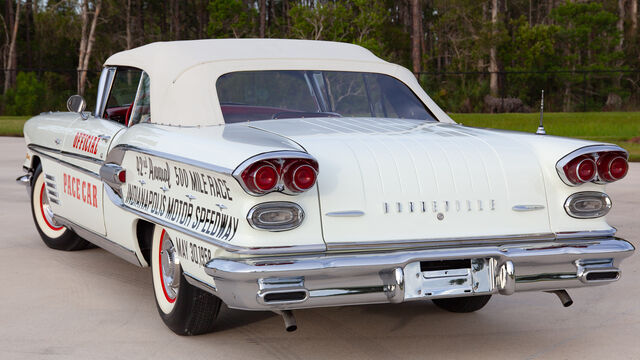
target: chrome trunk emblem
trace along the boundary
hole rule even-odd
[[[483,211],[487,210],[494,211],[496,210],[496,202],[494,199],[484,200],[477,199],[479,200],[442,200],[420,201],[409,201],[405,203],[409,209],[409,213],[422,212],[422,213],[431,212],[444,217],[444,213],[452,211],[453,204],[455,203],[455,211],[460,212],[462,207],[461,202],[466,204],[466,211]],[[383,202],[383,212],[386,214],[403,212],[403,202]],[[334,215],[334,213],[327,213],[326,216],[345,216],[343,215]],[[513,208],[516,211],[529,211],[527,210],[516,210],[516,207],[525,206],[523,205],[519,205]],[[420,212],[415,204],[419,204]],[[427,209],[428,205],[431,209]]]

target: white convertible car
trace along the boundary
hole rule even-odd
[[[69,113],[44,113],[29,120],[23,128],[28,149],[24,166],[27,174],[17,179],[29,187],[35,225],[46,245],[59,250],[80,250],[93,243],[139,266],[150,266],[158,312],[168,327],[182,336],[212,331],[222,301],[232,308],[275,311],[283,316],[288,331],[297,328],[291,309],[428,300],[449,311],[470,312],[482,308],[494,294],[508,295],[518,291],[546,291],[556,294],[566,307],[572,302],[565,289],[607,284],[621,278],[620,262],[635,251],[630,242],[614,237],[616,231],[604,219],[612,204],[604,185],[623,178],[628,170],[627,151],[615,145],[543,135],[473,128],[457,124],[428,97],[409,70],[378,58],[364,48],[349,44],[317,41],[233,39],[155,43],[113,55],[106,62],[100,78],[95,112],[86,114],[84,99],[75,95],[68,100]]]

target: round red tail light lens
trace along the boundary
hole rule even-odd
[[[126,181],[126,170],[123,169],[117,173],[118,181],[121,183],[125,183]]]
[[[269,191],[273,189],[276,185],[278,181],[278,174],[274,166],[269,164],[265,164],[258,167],[253,173],[253,182],[256,188],[257,189],[263,192]]]
[[[600,156],[598,160],[598,172],[600,179],[605,181],[610,182],[622,179],[627,174],[628,170],[628,163],[626,158],[616,153],[611,153]]]
[[[610,172],[613,178],[617,180],[621,179],[625,176],[626,176],[628,169],[628,164],[627,160],[622,157],[616,157],[610,164]]]
[[[313,187],[317,180],[317,163],[303,160],[294,159],[289,161],[285,164],[282,176],[283,177],[283,181],[288,191],[292,193],[301,193]]]
[[[591,180],[595,177],[596,173],[596,165],[594,160],[590,159],[585,159],[579,163],[577,169],[577,173],[578,177],[582,182],[586,182]]]
[[[247,168],[241,175],[243,183],[250,192],[257,194],[263,194],[274,190],[279,180],[279,174],[275,166],[271,162],[265,161],[260,161]]]
[[[314,168],[309,165],[305,164],[297,167],[293,170],[292,183],[295,188],[300,191],[304,191],[309,189],[315,184],[316,180],[316,172]]]
[[[588,182],[594,179],[596,175],[597,169],[596,163],[592,156],[587,155],[583,155],[576,158],[572,160],[564,167],[564,171],[567,178],[571,183],[575,184],[579,184]]]

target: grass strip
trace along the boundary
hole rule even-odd
[[[590,112],[586,113],[544,113],[544,125],[548,134],[617,144],[630,152],[630,161],[640,161],[640,112]],[[538,126],[539,114],[534,113],[485,114],[475,113],[473,114],[449,114],[454,120],[468,126],[503,129],[535,133]]]
[[[590,112],[586,113],[545,113],[544,118],[544,124],[548,134],[585,139],[602,142],[614,143],[628,150],[630,154],[630,161],[640,161],[640,119],[640,112]],[[449,114],[454,120],[468,126],[503,129],[528,132],[535,132],[538,126],[539,114],[533,113],[484,114],[480,113],[472,114]],[[30,116],[0,116],[0,136],[23,136],[23,125]]]
[[[16,136],[20,137],[23,136],[23,129],[24,123],[31,117],[27,116],[0,116],[0,136]]]

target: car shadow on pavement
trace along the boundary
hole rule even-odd
[[[279,317],[279,315],[269,311],[247,311],[228,308],[224,302],[221,307],[220,312],[216,321],[218,323],[214,330],[216,333],[235,329],[236,328],[246,326],[253,323],[258,322],[274,317]]]

